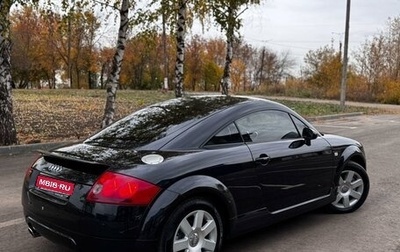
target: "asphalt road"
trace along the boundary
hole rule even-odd
[[[259,231],[226,242],[223,252],[256,251],[291,252],[311,252],[315,251],[328,252],[361,252],[400,251],[400,156],[399,152],[400,138],[400,116],[390,115],[386,116],[360,116],[342,119],[319,121],[313,123],[322,132],[339,134],[357,139],[363,143],[367,152],[368,172],[370,177],[371,187],[369,196],[363,207],[354,213],[342,215],[327,214],[322,211],[316,211],[296,217]],[[34,158],[33,154],[22,154],[14,156],[0,156],[0,251],[21,251],[44,252],[53,251],[68,252],[69,250],[54,244],[41,237],[33,239],[28,233],[22,217],[22,211],[20,201],[20,190],[25,171]]]

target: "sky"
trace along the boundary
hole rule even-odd
[[[240,32],[246,42],[258,47],[264,46],[276,52],[284,52],[288,51],[297,64],[297,72],[302,63],[307,52],[332,44],[339,49],[339,42],[344,40],[346,10],[347,0],[263,0],[263,4],[251,7],[243,13],[243,27]],[[400,17],[400,0],[351,0],[350,17],[349,52],[349,57],[369,38],[381,32],[386,27],[389,18]]]

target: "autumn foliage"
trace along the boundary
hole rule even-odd
[[[353,55],[347,77],[347,92],[346,96],[348,100],[400,104],[400,17],[388,19],[386,28],[378,34],[367,40]],[[287,93],[293,94],[294,90],[298,90],[298,95],[319,98],[337,99],[339,95],[341,60],[341,49],[335,50],[333,45],[322,47],[319,49],[311,51],[305,56],[305,65],[301,77],[296,79],[290,80],[285,87]]]
[[[110,65],[114,43],[104,43],[100,28],[100,21],[91,11],[77,10],[66,16],[51,12],[40,11],[27,7],[13,13],[11,17],[14,46],[12,51],[13,71],[13,78],[17,88],[82,88],[86,89],[104,87],[105,79],[110,70]],[[171,88],[174,77],[174,61],[176,53],[176,41],[172,34],[167,36],[166,59],[164,59],[162,36],[157,30],[136,33],[127,40],[126,49],[120,83],[120,89],[160,89],[164,78],[167,77]],[[262,89],[263,86],[280,84],[289,74],[290,70],[293,66],[288,54],[279,55],[266,48],[257,48],[240,40],[235,40],[231,76],[233,84],[232,91],[237,92]],[[185,53],[185,62],[184,90],[191,91],[219,91],[220,82],[225,62],[226,40],[220,37],[206,39],[196,35],[186,40]]]
[[[56,78],[60,78],[64,79],[64,86],[68,86],[74,88],[90,88],[92,75],[99,72],[99,62],[100,52],[98,47],[95,47],[96,38],[95,34],[101,25],[92,12],[79,9],[67,16],[63,16],[54,12],[36,10],[31,7],[26,7],[21,10],[14,11],[11,17],[12,28],[11,37],[13,42],[12,55],[12,68],[14,83],[19,88],[41,88],[45,86],[49,88],[56,88]],[[69,83],[65,80],[70,79]]]
[[[91,11],[77,10],[66,17],[56,13],[42,12],[27,7],[11,15],[13,42],[12,60],[14,84],[18,88],[85,88],[103,88],[106,77],[110,70],[110,61],[114,51],[113,46],[101,43],[100,21]],[[294,62],[288,53],[276,53],[264,47],[258,48],[246,43],[242,40],[234,40],[234,55],[231,67],[232,93],[253,92],[268,94],[330,99],[339,99],[342,62],[342,47],[336,44],[326,45],[316,50],[312,50],[306,55],[299,75],[293,74]],[[391,103],[400,104],[400,50],[400,22],[398,18],[389,19],[386,30],[366,41],[360,49],[351,55],[347,79],[347,100]],[[124,89],[161,89],[165,76],[169,81],[171,90],[174,76],[174,60],[176,53],[175,37],[167,35],[166,59],[164,56],[162,35],[156,30],[136,33],[128,39],[119,88]],[[184,91],[220,91],[220,82],[225,61],[226,41],[220,37],[206,38],[197,35],[187,39],[185,50],[185,60]]]

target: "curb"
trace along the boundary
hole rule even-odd
[[[20,145],[4,146],[0,146],[0,157],[6,155],[15,155],[27,153],[33,153],[37,151],[38,150],[50,150],[56,148],[65,146],[75,142],[54,142],[52,143],[46,143],[28,144]]]

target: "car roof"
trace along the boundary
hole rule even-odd
[[[289,112],[287,107],[275,102],[254,97],[240,96],[210,95],[202,95],[198,96],[189,96],[169,100],[151,105],[124,118],[85,141],[84,143],[114,148],[148,150],[157,150],[164,147],[176,149],[189,148],[198,145],[198,141],[208,137],[215,129],[236,119],[235,117],[259,110],[272,109],[277,109]],[[183,137],[188,139],[180,140]]]
[[[194,96],[187,96],[172,100],[189,101],[193,102],[193,104],[198,103],[203,103],[207,105],[207,108],[203,108],[210,111],[208,112],[214,111],[223,110],[229,107],[244,108],[248,106],[255,107],[259,106],[265,109],[273,109],[288,110],[287,107],[279,103],[263,98],[252,96],[241,96],[237,95],[233,96],[221,95],[196,95]]]
[[[203,101],[207,104],[212,104],[213,111],[194,123],[188,126],[186,130],[180,132],[180,134],[175,137],[163,146],[163,149],[188,149],[192,148],[195,149],[199,147],[203,141],[233,121],[249,113],[264,110],[278,110],[283,111],[297,115],[294,111],[279,103],[261,98],[244,96],[225,96],[221,95],[217,96],[211,96],[208,95],[204,96],[196,96],[181,98],[184,99],[193,99],[199,101]],[[216,100],[218,104],[213,104]]]

